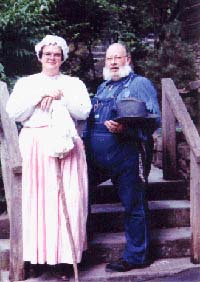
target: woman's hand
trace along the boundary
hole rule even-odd
[[[63,92],[60,90],[55,90],[49,93],[44,97],[43,97],[41,101],[38,105],[41,109],[41,110],[46,111],[48,111],[50,107],[53,100],[57,100],[61,99],[62,95],[63,97]]]
[[[47,111],[48,111],[51,105],[53,98],[54,97],[47,96],[45,97],[44,97],[41,101],[38,106],[42,109],[40,110]]]
[[[124,129],[124,128],[123,124],[121,124],[112,120],[108,120],[107,122],[106,120],[104,124],[111,133],[121,133]]]

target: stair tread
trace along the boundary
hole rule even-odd
[[[153,229],[151,233],[151,254],[153,258],[171,258],[186,257],[190,255],[190,248],[191,232],[189,227],[179,227],[181,228]],[[93,235],[93,240],[91,240],[87,253],[88,258],[92,259],[92,264],[96,263],[103,263],[115,260],[120,257],[123,251],[125,243],[125,239],[124,232],[119,232],[117,233],[97,233]],[[2,270],[9,270],[9,253],[10,255],[9,239],[5,240],[0,239],[0,259],[2,263]]]
[[[182,200],[187,199],[187,188],[184,179],[168,180],[163,179],[163,174],[162,170],[152,165],[152,168],[149,177],[149,184],[147,188],[147,196],[148,200],[168,200],[172,199],[177,200]],[[119,202],[119,198],[117,190],[113,185],[110,179],[97,186],[95,190],[96,191],[92,196],[91,202],[94,204],[109,203]]]
[[[105,272],[105,264],[101,264],[84,267],[79,268],[79,280],[82,282],[106,282],[113,281],[117,282],[134,281],[148,281],[154,278],[162,277],[171,276],[186,270],[195,269],[199,272],[199,265],[195,265],[190,262],[190,258],[186,257],[187,258],[177,258],[163,259],[159,259],[153,262],[149,267],[142,269],[137,269],[131,270],[127,272],[122,273],[118,272],[109,273]],[[47,281],[56,282],[60,281],[59,279],[55,279],[52,277],[49,279],[44,279],[44,275],[37,278],[30,278],[25,281],[30,282],[43,282]],[[8,277],[8,272],[3,272],[2,278],[4,277]],[[73,282],[73,273],[68,281]],[[7,280],[2,279],[1,282],[7,282]]]
[[[159,241],[163,239],[165,240],[169,240],[186,239],[190,238],[191,234],[191,228],[189,227],[176,227],[174,228],[158,228],[151,230],[151,234],[152,240],[157,240]],[[105,244],[115,244],[119,243],[121,244],[125,242],[124,232],[118,232],[114,233],[96,233],[94,234],[94,238],[91,243],[94,244],[100,244],[98,243]],[[10,240],[8,239],[0,239],[0,251],[4,250],[9,249],[10,245]]]
[[[101,55],[104,56],[105,55],[105,51],[93,51],[93,56],[97,55]],[[104,57],[103,56],[103,58],[104,58]]]
[[[152,240],[156,241],[156,240],[160,241],[164,240],[171,241],[182,239],[190,239],[191,237],[191,227],[177,227],[173,228],[164,228],[158,229],[160,228],[154,229],[151,232],[151,236]]]
[[[184,183],[184,180],[180,179],[172,180],[166,180],[161,177],[157,178],[151,177],[153,178],[149,179],[149,185],[159,184],[160,182],[160,184],[169,183],[169,184],[171,183],[175,183],[179,184],[180,183]],[[99,186],[99,187],[104,186],[108,186],[108,187],[113,185],[111,180],[110,179],[106,181],[101,183]]]
[[[177,228],[169,228],[153,229],[151,232],[151,236],[152,240],[160,241],[164,240],[168,240],[168,241],[172,240],[183,239],[189,239],[191,236],[191,231],[190,227],[181,227]],[[116,233],[96,233],[92,242],[92,244],[100,244],[98,243],[105,244],[111,244],[109,245],[116,244],[124,244],[125,242],[124,232],[118,232]]]
[[[153,263],[148,267],[143,269],[136,269],[123,273],[106,273],[104,269],[105,269],[105,264],[96,265],[90,269],[85,271],[80,272],[80,279],[85,279],[85,281],[95,281],[95,278],[99,280],[96,281],[106,281],[102,279],[113,279],[109,281],[114,281],[114,278],[116,278],[115,282],[116,281],[140,281],[144,281],[144,280],[152,278],[156,276],[157,277],[165,275],[168,273],[172,274],[182,270],[185,269],[191,268],[195,267],[190,262],[188,258],[182,258],[178,259],[165,259],[158,260]],[[88,279],[90,278],[91,280]]]
[[[158,168],[153,165],[152,164],[151,169],[148,179],[149,184],[156,183],[182,183],[185,181],[181,179],[170,180],[167,180],[163,179],[163,170]],[[100,186],[104,185],[108,186],[113,184],[112,183],[110,179],[106,181],[101,184],[100,185]]]
[[[149,208],[150,210],[157,209],[155,210],[163,209],[167,209],[171,208],[176,209],[190,208],[190,201],[186,200],[162,200],[160,201],[149,201]],[[110,203],[106,204],[93,204],[91,210],[92,208],[92,213],[105,213],[116,212],[120,212],[124,211],[124,209],[121,204],[122,203]]]
[[[152,209],[163,209],[167,208],[166,209],[170,208],[177,209],[186,208],[190,208],[190,201],[188,200],[162,200],[160,201],[149,201],[149,208]]]

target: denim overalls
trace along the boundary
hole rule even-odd
[[[97,185],[106,180],[111,178],[114,185],[117,189],[120,200],[125,210],[125,226],[126,246],[123,254],[123,258],[130,263],[137,264],[142,264],[146,262],[148,256],[149,246],[148,208],[145,198],[145,193],[144,188],[141,184],[139,177],[139,155],[137,145],[137,132],[131,135],[110,133],[103,123],[107,120],[113,119],[116,115],[116,99],[118,94],[134,79],[136,75],[132,74],[128,79],[123,81],[116,90],[112,98],[104,99],[99,99],[98,95],[92,99],[93,108],[88,121],[87,128],[84,132],[83,137],[85,143],[89,177],[89,182],[90,188]],[[101,91],[106,91],[106,87],[102,87]],[[94,191],[90,191],[90,196],[96,192]]]

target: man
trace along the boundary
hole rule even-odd
[[[147,138],[158,127],[160,118],[156,119],[154,125],[144,130],[137,127],[129,126],[120,123],[113,120],[116,115],[116,102],[124,98],[128,98],[132,97],[144,102],[148,111],[159,116],[160,114],[156,91],[153,85],[147,78],[139,76],[133,73],[130,65],[131,59],[126,50],[125,46],[119,43],[114,43],[107,49],[103,73],[105,81],[98,88],[97,93],[93,99],[93,108],[88,119],[87,128],[84,133],[84,137],[87,157],[90,188],[110,178],[117,189],[121,202],[125,209],[125,230],[126,244],[122,258],[106,265],[106,271],[127,271],[136,268],[146,267],[149,263],[149,238],[148,211],[144,188],[139,177],[139,153],[138,144],[139,138]]]

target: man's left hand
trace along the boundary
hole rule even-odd
[[[106,120],[104,124],[111,133],[120,133],[124,130],[124,126],[121,124],[112,120],[108,120],[107,122]]]

